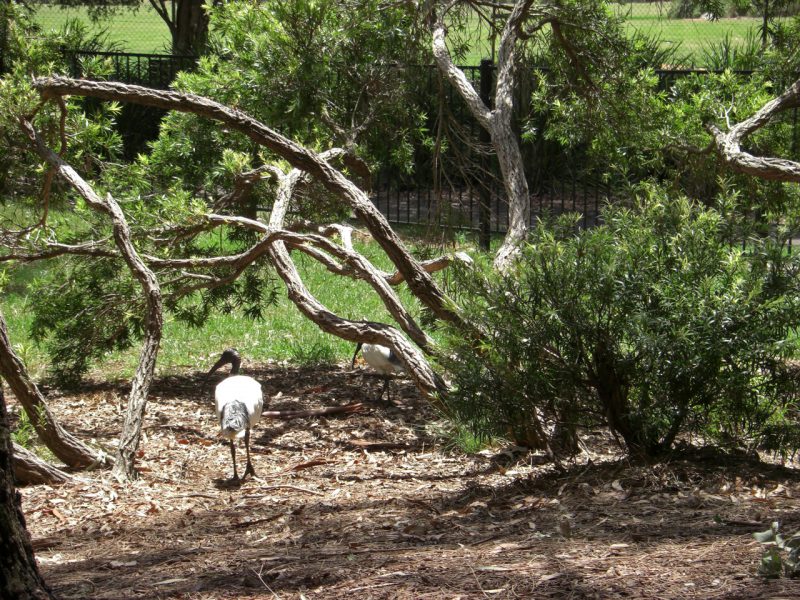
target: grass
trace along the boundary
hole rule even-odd
[[[279,291],[276,305],[266,307],[263,320],[252,320],[239,314],[213,314],[201,329],[193,328],[167,314],[159,360],[159,374],[169,374],[184,371],[188,368],[207,369],[224,348],[236,346],[246,360],[261,362],[272,360],[304,365],[342,362],[351,358],[354,348],[353,344],[323,332],[300,313],[286,295],[285,288],[280,280],[275,280]],[[349,319],[363,319],[392,322],[380,300],[366,283],[331,275],[318,263],[305,255],[293,253],[305,284],[318,299],[335,313]],[[57,262],[51,264],[21,265],[9,271],[10,282],[3,291],[0,307],[6,319],[12,343],[34,376],[40,378],[46,374],[48,360],[43,350],[32,341],[29,334],[32,317],[31,301],[27,293],[29,284],[46,268],[56,268]],[[94,376],[101,372],[103,378],[126,379],[132,375],[138,361],[139,344],[126,351],[107,354],[102,364],[95,366]],[[390,263],[376,243],[356,243],[356,247],[382,269],[390,270]],[[419,307],[405,286],[397,288],[404,304],[414,313],[419,313]]]
[[[757,30],[761,23],[761,17],[722,18],[716,21],[708,21],[700,19],[668,19],[667,14],[668,3],[652,2],[613,5],[614,9],[626,17],[626,26],[631,31],[636,30],[661,38],[664,44],[679,46],[681,55],[686,55],[690,61],[701,61],[703,48],[713,43],[719,43],[728,36],[736,43],[744,44],[749,32]],[[58,29],[67,18],[78,18],[89,24],[93,31],[108,29],[110,41],[118,42],[125,51],[137,53],[169,52],[170,36],[166,25],[147,2],[143,2],[141,8],[134,12],[126,10],[95,24],[91,24],[86,7],[75,7],[64,9],[49,5],[38,5],[35,18],[45,29]],[[463,64],[479,64],[480,60],[491,54],[491,44],[486,40],[474,39],[488,35],[485,29],[480,29],[476,19],[476,35],[471,36],[474,49],[462,56]]]
[[[128,9],[119,12],[96,23],[92,22],[85,7],[80,6],[63,8],[51,5],[36,5],[35,21],[46,31],[57,30],[69,19],[78,19],[87,24],[92,32],[107,31],[109,40],[118,44],[122,51],[134,53],[171,53],[171,37],[167,26],[148,2],[143,2],[140,8],[135,11]]]
[[[744,45],[749,35],[760,27],[763,20],[759,17],[721,18],[713,22],[702,19],[671,19],[667,17],[668,4],[656,3],[635,3],[631,4],[614,5],[619,14],[625,16],[626,27],[631,32],[635,30],[650,36],[658,36],[663,43],[679,49],[679,55],[684,55],[693,61],[701,61],[703,51],[709,44],[718,43],[729,37],[734,44]]]

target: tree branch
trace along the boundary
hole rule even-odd
[[[314,152],[297,144],[244,113],[203,97],[190,94],[108,82],[100,82],[59,77],[36,79],[33,85],[46,98],[72,94],[126,102],[191,113],[217,120],[242,133],[257,143],[279,154],[294,167],[309,173],[320,181],[327,189],[346,201],[406,279],[416,296],[440,318],[458,324],[463,324],[459,315],[452,311],[443,293],[428,274],[423,271],[383,216],[364,193],[336,169]]]
[[[779,96],[767,103],[751,117],[731,127],[727,133],[722,132],[715,124],[707,124],[706,128],[713,136],[717,152],[720,156],[733,170],[768,180],[790,182],[800,182],[800,163],[786,159],[770,157],[757,157],[741,149],[741,143],[749,135],[768,124],[773,117],[781,112],[800,106],[800,80],[797,80]]]
[[[162,298],[158,281],[153,273],[141,259],[132,242],[130,228],[120,207],[109,193],[103,200],[81,176],[58,155],[46,146],[30,122],[22,116],[19,120],[22,131],[29,137],[33,148],[41,158],[56,169],[57,174],[76,190],[92,208],[108,216],[112,222],[115,244],[133,276],[140,284],[147,307],[145,322],[145,337],[136,371],[132,381],[127,410],[121,434],[116,463],[113,472],[118,479],[130,479],[135,476],[134,465],[136,452],[140,439],[142,420],[150,385],[153,379],[163,326]]]
[[[432,30],[432,43],[434,57],[440,71],[458,92],[467,104],[471,112],[484,128],[491,129],[492,114],[462,70],[455,65],[446,44],[446,33],[447,29],[444,20],[448,9],[443,9],[438,16]]]
[[[63,463],[72,467],[84,468],[100,464],[109,464],[113,462],[102,452],[91,448],[76,438],[63,428],[49,409],[43,395],[28,374],[24,364],[14,351],[8,336],[7,327],[2,313],[0,313],[0,373],[16,396],[17,400],[24,409],[39,438],[53,453]]]
[[[18,249],[16,250],[9,245],[6,246],[12,250],[7,254],[0,255],[0,262],[16,261],[23,262],[33,262],[70,254],[75,255],[102,257],[110,258],[119,256],[116,252],[100,248],[102,243],[98,242],[88,242],[76,245],[70,245],[52,242],[48,242],[44,245],[47,249],[36,252],[24,252]]]
[[[41,484],[58,485],[71,481],[73,478],[65,472],[50,464],[43,461],[33,453],[15,443],[13,445],[13,468],[15,481],[19,486]]]

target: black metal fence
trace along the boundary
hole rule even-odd
[[[81,51],[64,49],[64,54],[70,66],[71,74],[75,77],[80,77],[86,72],[87,63],[97,61],[108,61],[112,69],[111,80],[132,84],[136,84],[161,89],[167,89],[175,78],[178,72],[194,69],[197,63],[197,57],[165,54],[150,54],[117,52]]]
[[[479,126],[455,91],[446,86],[445,102],[448,117],[458,129],[462,141],[467,140],[458,156],[435,156],[425,148],[418,148],[415,154],[415,169],[410,175],[387,166],[378,172],[373,183],[372,200],[391,223],[449,227],[479,231],[484,244],[488,242],[489,235],[506,231],[508,209],[497,163],[484,130]],[[542,216],[573,212],[581,214],[580,226],[589,227],[597,224],[602,204],[613,199],[610,187],[585,172],[573,152],[568,154],[556,144],[547,141],[541,131],[547,124],[543,122],[535,124],[539,134],[521,144],[529,183],[532,221]],[[179,71],[195,68],[196,57],[158,54],[64,51],[73,76],[80,77],[93,60],[109,61],[112,67],[109,79],[167,89]],[[158,135],[158,128],[164,111],[130,104],[124,105],[118,124],[125,143],[126,156],[133,157]],[[468,78],[488,103],[494,81],[494,66],[485,60],[482,65],[462,67]],[[419,67],[426,70],[421,77],[420,106],[436,101],[438,89],[435,67]],[[677,79],[698,72],[687,70],[658,71],[662,89],[669,89]],[[519,124],[525,113],[532,89],[520,85],[515,102]],[[797,112],[795,108],[791,123],[794,140],[798,139]],[[429,110],[427,114],[436,115],[437,110]]]

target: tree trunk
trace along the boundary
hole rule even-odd
[[[29,138],[36,152],[55,169],[56,173],[78,192],[92,208],[107,215],[112,223],[115,243],[127,266],[142,288],[147,307],[145,338],[136,372],[133,379],[113,474],[119,479],[132,479],[135,475],[135,455],[139,444],[147,397],[154,375],[163,327],[163,313],[161,291],[156,277],[139,256],[132,242],[130,228],[120,207],[109,193],[103,200],[81,176],[58,155],[46,146],[29,121],[21,117],[20,124],[23,131]]]
[[[21,486],[27,485],[46,484],[54,485],[66,483],[72,479],[68,474],[40,459],[33,453],[15,443],[13,445],[13,470],[16,483]]]
[[[204,0],[178,0],[174,25],[172,29],[173,45],[173,53],[180,55],[200,55],[207,41],[208,25],[208,17],[204,8]]]
[[[38,570],[21,507],[21,498],[15,487],[12,465],[13,452],[5,402],[2,389],[0,389],[0,599],[7,600],[47,599],[53,598]]]
[[[513,94],[515,82],[515,49],[522,25],[526,18],[533,0],[517,0],[502,31],[497,68],[497,80],[492,108],[472,85],[463,72],[454,64],[446,43],[446,13],[440,14],[433,24],[432,36],[433,52],[438,68],[466,103],[471,113],[488,133],[497,155],[509,208],[509,225],[505,238],[495,257],[494,264],[500,270],[505,270],[517,252],[518,246],[527,233],[530,221],[530,207],[529,190],[524,170],[524,165],[517,137],[511,125],[513,110]]]
[[[105,462],[110,458],[101,453],[92,449],[63,429],[50,411],[43,396],[34,382],[30,379],[22,362],[14,352],[7,333],[7,325],[0,311],[0,374],[8,383],[18,400],[25,410],[41,441],[53,452],[56,457],[70,467],[84,467]]]

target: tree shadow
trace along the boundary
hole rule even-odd
[[[225,444],[211,445],[214,405],[192,393],[197,374],[161,381],[153,390],[170,421],[145,425],[177,434],[159,439],[192,460],[206,461],[203,482],[187,482],[189,494],[207,499],[188,510],[167,509],[174,487],[163,487],[162,512],[110,523],[110,530],[83,529],[80,524],[51,537],[41,567],[55,591],[65,597],[129,598],[192,595],[215,597],[283,596],[392,598],[579,597],[725,597],[712,585],[715,578],[729,582],[732,598],[752,591],[797,597],[798,588],[784,581],[756,586],[755,566],[742,576],[742,552],[757,563],[758,549],[749,547],[750,534],[779,517],[788,531],[798,529],[800,517],[785,497],[749,503],[749,487],[767,490],[781,484],[795,496],[800,493],[800,475],[796,470],[762,463],[744,455],[684,448],[656,463],[638,463],[622,458],[572,464],[561,470],[547,464],[515,475],[538,457],[511,452],[469,457],[430,452],[436,441],[420,426],[435,413],[414,395],[402,397],[413,409],[405,412],[396,406],[372,406],[364,414],[260,423],[250,449],[254,455],[272,455],[285,468],[269,473],[257,465],[261,477],[226,486],[230,467]],[[334,370],[308,370],[273,368],[256,371],[271,395],[284,391],[270,409],[300,410],[319,407],[319,401],[345,403],[357,398],[360,378]],[[350,440],[403,442],[398,450],[349,444]],[[695,593],[687,593],[682,580],[670,587],[675,572],[690,573]],[[79,551],[83,557],[71,562],[54,562],[51,557]],[[320,459],[316,467],[294,473],[290,465]],[[453,468],[433,469],[434,462],[453,462]],[[184,438],[204,444],[182,446]],[[708,555],[719,556],[710,569]],[[214,465],[208,456],[219,451]],[[746,499],[732,502],[734,493]]]

